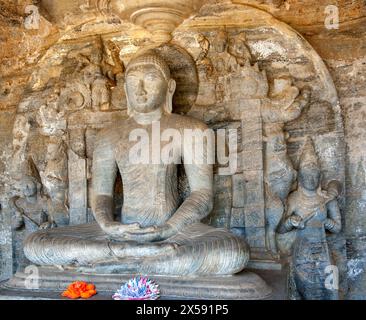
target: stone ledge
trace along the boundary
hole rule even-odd
[[[221,277],[199,278],[186,278],[155,276],[150,277],[159,284],[161,292],[161,297],[163,300],[186,299],[219,300],[223,299],[230,300],[263,300],[272,298],[272,290],[261,277],[249,271],[245,271],[237,275]],[[12,279],[7,282],[0,285],[0,300],[9,300],[60,299],[60,293],[65,290],[68,285],[74,281],[80,280],[94,283],[99,293],[95,299],[111,299],[112,294],[124,283],[128,281],[134,275],[98,275],[74,273],[66,271],[62,271],[51,268],[40,268],[39,273],[40,277],[39,290],[30,290],[25,288],[25,282],[27,275],[21,272],[16,273]]]

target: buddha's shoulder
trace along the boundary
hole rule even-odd
[[[208,129],[208,126],[202,121],[198,119],[189,116],[176,114],[171,114],[169,117],[168,121],[171,126],[176,128],[177,129],[199,129],[204,130]]]
[[[115,123],[108,126],[98,131],[97,135],[96,136],[96,142],[101,144],[108,145],[112,145],[119,141],[127,130],[125,124],[124,126],[124,122],[120,122],[122,123]]]
[[[123,119],[117,119],[112,122],[107,124],[103,129],[99,130],[98,135],[101,136],[113,136],[122,134],[127,131],[133,129],[136,124],[133,119],[130,116],[129,118]]]

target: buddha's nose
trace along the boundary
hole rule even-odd
[[[146,92],[144,88],[144,84],[142,80],[140,80],[138,84],[137,93],[138,96],[141,96],[146,95]]]

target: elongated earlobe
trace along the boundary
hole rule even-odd
[[[134,112],[133,111],[130,104],[128,97],[127,90],[127,86],[125,82],[124,87],[125,93],[127,105],[127,115],[130,117],[132,117]]]
[[[166,97],[165,112],[169,114],[171,114],[173,109],[173,98],[176,88],[176,82],[174,79],[170,79],[168,83],[168,88]]]

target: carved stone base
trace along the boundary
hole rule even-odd
[[[264,280],[254,273],[245,271],[237,275],[224,277],[196,278],[185,278],[156,276],[150,277],[159,284],[161,292],[161,299],[201,299],[205,300],[214,299],[243,300],[256,300],[271,299],[272,289],[266,284]],[[94,283],[98,291],[98,295],[110,300],[112,295],[117,289],[135,275],[100,275],[82,274],[62,271],[52,268],[39,268],[39,290],[26,289],[27,276],[29,280],[29,275],[21,272],[16,273],[12,279],[0,286],[0,300],[8,298],[27,299],[34,297],[42,298],[45,292],[47,297],[57,299],[70,283],[79,280]]]
[[[247,266],[247,268],[255,270],[276,270],[281,271],[283,268],[281,260],[279,255],[277,256],[273,255],[270,251],[263,249],[262,251],[261,248],[255,248],[251,250],[251,258]]]

